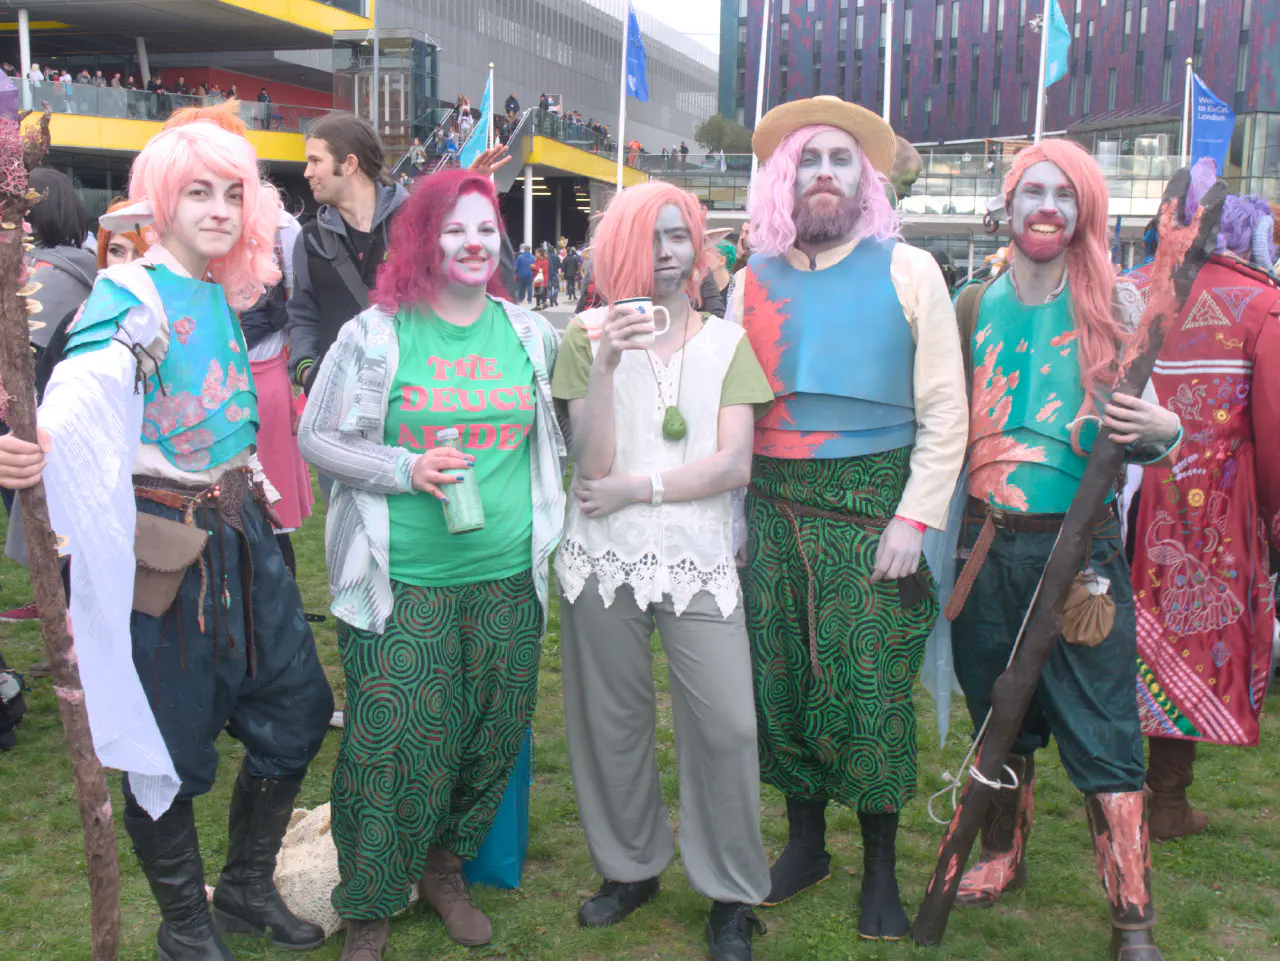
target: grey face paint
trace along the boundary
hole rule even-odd
[[[692,274],[696,258],[691,232],[680,209],[673,204],[665,204],[659,211],[655,220],[653,242],[653,296],[659,298],[672,296],[686,286]]]
[[[1013,193],[1010,212],[1012,236],[1015,246],[1032,261],[1043,263],[1052,261],[1063,254],[1074,235],[1078,221],[1078,199],[1076,190],[1061,169],[1051,161],[1043,160],[1031,165],[1024,173]]]
[[[858,218],[857,195],[862,175],[862,151],[854,137],[843,130],[828,130],[813,135],[804,146],[797,164],[794,189],[795,205],[793,217],[799,241],[809,243],[840,241],[852,234]]]

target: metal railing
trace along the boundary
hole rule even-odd
[[[42,102],[47,102],[52,112],[62,114],[163,122],[175,111],[185,107],[214,105],[224,102],[226,98],[152,92],[114,87],[47,81],[37,84],[25,79],[18,83],[23,104],[38,108]],[[315,120],[331,112],[331,108],[283,104],[239,101],[239,114],[250,129],[305,133]]]

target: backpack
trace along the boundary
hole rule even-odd
[[[26,703],[22,692],[25,688],[23,677],[20,673],[7,668],[3,656],[0,654],[0,751],[7,751],[16,746],[16,728],[25,714]]]
[[[981,299],[994,280],[988,280],[980,283],[971,283],[961,290],[955,301],[955,309],[960,337],[966,378],[971,382],[972,378],[972,343],[980,308]]]

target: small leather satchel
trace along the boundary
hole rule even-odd
[[[1110,581],[1090,569],[1077,574],[1063,608],[1062,624],[1063,636],[1070,643],[1091,647],[1101,644],[1113,629],[1116,611],[1114,601],[1109,594]]]
[[[135,539],[136,566],[133,603],[133,610],[155,617],[162,616],[173,603],[188,568],[197,561],[208,540],[208,533],[203,529],[139,511],[136,518]]]

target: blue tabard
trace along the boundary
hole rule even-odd
[[[147,378],[141,441],[157,445],[171,464],[180,470],[195,471],[218,467],[255,443],[259,421],[256,398],[247,352],[240,326],[219,285],[181,277],[162,266],[146,266],[169,321],[169,347],[155,374]],[[70,332],[66,353],[68,357],[104,348],[117,334],[119,322],[130,309],[143,305],[137,296],[108,277],[100,277]]]
[[[767,456],[795,459],[813,457],[827,459],[863,456],[912,445],[915,438],[914,381],[915,341],[889,274],[894,243],[864,240],[839,262],[819,271],[796,270],[784,257],[751,256],[745,278],[743,326],[775,393],[775,405],[756,425],[755,452]]]

